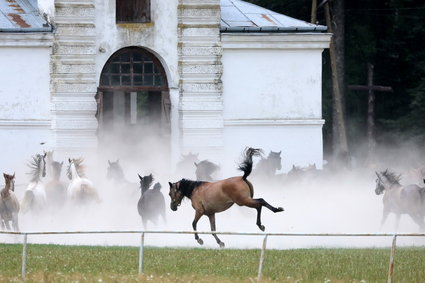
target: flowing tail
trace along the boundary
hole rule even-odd
[[[247,178],[250,174],[252,171],[253,164],[252,157],[255,156],[261,156],[262,154],[262,150],[260,149],[249,148],[251,147],[244,149],[244,161],[240,164],[238,169],[244,172],[244,174],[242,177],[243,180],[247,180]]]

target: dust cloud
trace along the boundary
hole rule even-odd
[[[254,198],[263,198],[273,206],[285,208],[285,212],[273,213],[266,208],[262,208],[262,223],[270,233],[395,233],[395,217],[391,214],[384,225],[380,225],[383,207],[381,197],[374,194],[376,176],[374,172],[393,167],[403,173],[419,164],[422,156],[416,153],[417,148],[409,147],[399,147],[397,151],[389,148],[383,154],[382,162],[367,166],[355,160],[352,169],[335,170],[323,169],[291,179],[286,173],[280,172],[273,178],[262,178],[251,176],[247,178],[254,184]],[[191,231],[194,212],[189,199],[184,199],[177,211],[173,212],[169,207],[168,182],[175,182],[184,177],[193,176],[194,169],[186,175],[179,173],[170,166],[170,149],[165,142],[153,136],[146,135],[137,143],[137,147],[127,145],[125,138],[108,137],[107,142],[100,144],[97,154],[84,156],[87,176],[95,184],[102,202],[84,206],[67,203],[63,207],[49,208],[37,214],[29,212],[20,216],[20,227],[23,232],[40,231],[137,231],[144,229],[136,207],[140,196],[138,173],[142,176],[152,173],[156,182],[160,182],[166,205],[167,222],[149,223],[145,230],[166,231]],[[391,237],[345,237],[269,236],[267,244],[267,248],[280,249],[324,247],[388,247],[391,243]],[[83,245],[111,245],[138,246],[140,242],[140,234],[76,234],[71,235],[29,235],[28,243],[41,243]],[[216,214],[217,231],[228,232],[261,232],[256,225],[256,209],[234,206],[226,211]],[[192,234],[145,234],[145,245],[161,247],[199,247]],[[263,236],[250,236],[218,235],[228,248],[261,248]],[[124,172],[125,184],[132,184],[124,187],[124,182],[118,183],[106,178],[108,162],[119,160]],[[418,227],[408,216],[403,215],[397,233],[413,233],[420,232]],[[398,239],[398,245],[421,246],[425,244],[425,239],[418,237],[403,237]],[[63,156],[59,153],[55,153],[53,159],[60,162],[64,161],[61,180],[70,183],[66,176],[68,157],[76,158],[81,156]],[[30,176],[22,176],[17,182],[15,192],[21,201]],[[22,236],[0,234],[0,243],[22,243]],[[199,235],[204,241],[204,248],[219,248],[212,235]],[[208,218],[203,216],[198,223],[198,231],[210,231]],[[234,160],[210,160],[222,164],[236,164]],[[220,178],[226,178],[234,175],[226,175],[222,170]],[[407,158],[417,159],[414,164],[409,164]],[[254,157],[254,172],[258,159]],[[284,151],[282,163],[286,163]],[[49,175],[44,181],[48,181]]]

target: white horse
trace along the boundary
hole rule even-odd
[[[68,198],[75,203],[82,204],[89,203],[95,201],[100,202],[100,198],[96,189],[91,181],[85,177],[84,168],[82,165],[83,159],[68,159],[69,163],[67,171],[67,175],[71,182],[68,186],[67,192],[68,194]]]
[[[41,178],[46,176],[46,164],[45,159],[46,155],[37,154],[37,155],[32,157],[33,159],[27,164],[32,170],[32,176],[29,184],[28,185],[21,203],[21,210],[23,214],[31,210],[38,213],[45,209],[46,205],[46,194],[45,187],[41,179]]]

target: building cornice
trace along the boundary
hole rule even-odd
[[[43,33],[6,33],[0,32],[0,45],[3,47],[49,47],[53,46],[53,34],[49,32]]]
[[[286,34],[278,33],[222,33],[221,35],[222,45],[223,49],[322,49],[329,48],[330,41],[332,34],[326,33],[290,33]]]

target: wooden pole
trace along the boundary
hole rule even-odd
[[[332,80],[333,98],[334,104],[334,120],[333,122],[335,125],[334,129],[336,130],[333,134],[338,136],[337,137],[338,144],[334,145],[335,150],[337,155],[348,154],[348,146],[346,133],[345,118],[342,99],[341,90],[341,86],[339,85],[337,64],[336,55],[335,40],[334,36],[332,36],[329,49],[330,55],[331,66]],[[327,2],[325,5],[325,12],[326,22],[328,29],[328,33],[333,33],[329,3]]]
[[[367,121],[367,134],[368,148],[367,163],[372,162],[374,152],[376,145],[376,141],[375,137],[376,133],[375,116],[375,91],[387,92],[391,92],[393,91],[391,87],[381,86],[374,86],[374,65],[368,63],[367,67],[368,73],[367,86],[361,85],[351,85],[347,87],[352,90],[368,91],[368,98]]]
[[[311,18],[311,22],[312,24],[316,24],[317,22],[317,0],[312,0]]]

